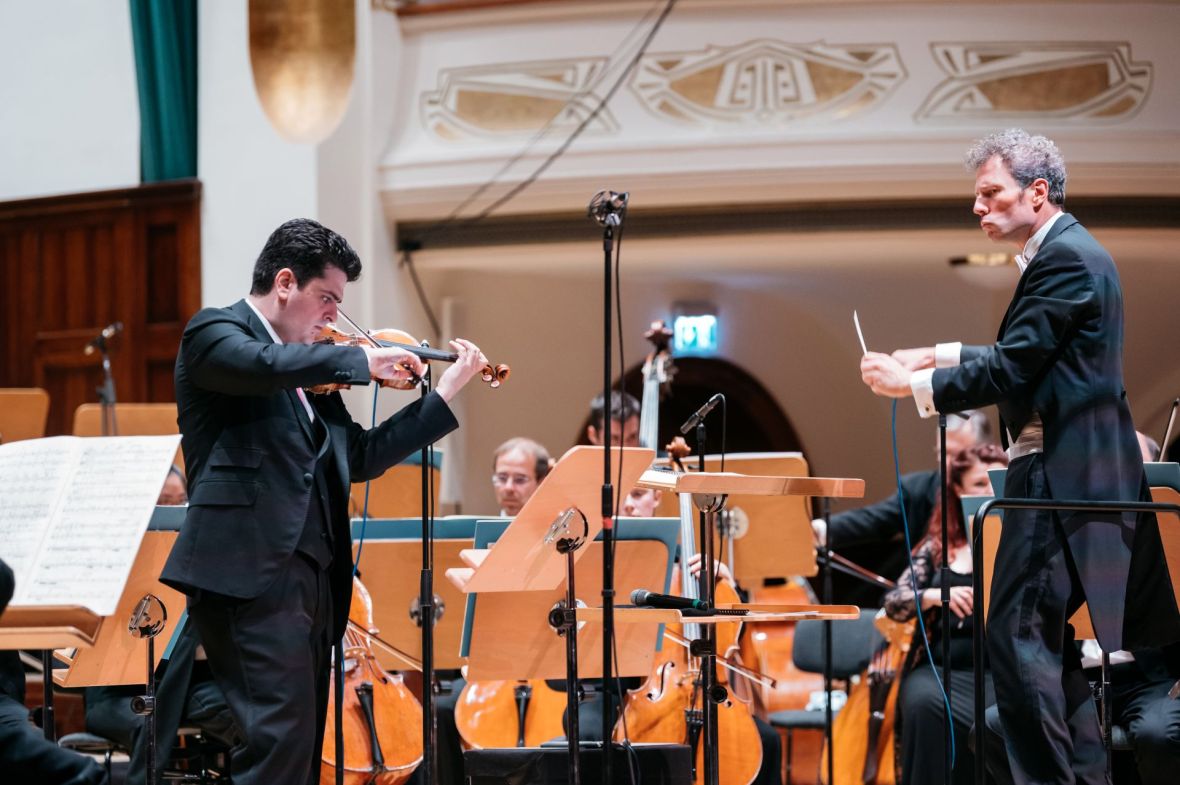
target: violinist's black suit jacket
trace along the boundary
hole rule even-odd
[[[188,594],[207,591],[244,599],[257,598],[292,560],[308,514],[317,452],[310,423],[294,389],[326,383],[369,384],[370,378],[366,357],[360,348],[320,345],[276,345],[244,299],[230,307],[201,310],[185,328],[175,373],[178,419],[188,475],[189,507],[185,523],[162,574],[162,581]],[[318,418],[328,427],[338,487],[331,489],[332,566],[333,640],[343,635],[351,594],[351,550],[347,503],[350,483],[374,478],[416,451],[457,427],[455,418],[437,392],[414,402],[370,431],[352,421],[339,394],[310,397]]]
[[[1146,492],[1142,461],[1123,384],[1123,306],[1119,277],[1112,258],[1073,216],[1064,213],[1054,224],[1018,284],[993,346],[963,347],[960,366],[933,372],[934,404],[943,413],[996,403],[1009,433],[1017,435],[1038,411],[1044,426],[1044,470],[1051,499],[1137,500]],[[1118,519],[1081,513],[1059,515],[1089,605],[1098,639],[1106,651],[1161,644],[1180,639],[1180,626],[1154,519],[1141,521],[1139,536],[1134,515]]]

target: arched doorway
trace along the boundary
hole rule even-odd
[[[691,357],[681,357],[674,360],[676,372],[659,408],[659,445],[666,445],[678,432],[680,425],[714,394],[720,392],[726,395],[726,452],[803,451],[803,446],[795,430],[775,399],[756,378],[735,364],[723,359]],[[639,363],[626,371],[621,387],[637,398],[641,397],[643,385],[642,372],[643,364]],[[716,453],[722,451],[720,418],[716,414],[710,419],[709,452]],[[590,424],[589,414],[582,424],[576,443],[586,444],[586,426]]]

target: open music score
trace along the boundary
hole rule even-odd
[[[16,585],[11,612],[19,606],[52,607],[80,606],[102,617],[114,613],[181,437],[176,435],[95,438],[55,437],[0,445],[0,542],[5,542],[5,557],[15,573]]]

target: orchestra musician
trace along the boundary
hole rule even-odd
[[[958,352],[932,347],[866,354],[861,362],[862,379],[876,394],[896,398],[913,396],[922,417],[997,403],[1006,440],[1012,438],[1005,492],[1010,496],[1046,499],[1134,500],[1146,497],[1146,482],[1122,379],[1123,309],[1120,280],[1111,256],[1064,207],[1066,174],[1064,160],[1053,141],[1014,128],[977,141],[967,154],[968,167],[975,172],[975,211],[988,238],[1016,245],[1021,276],[994,345],[957,347]],[[1109,651],[1180,640],[1180,625],[1154,518],[1012,509],[1006,512],[991,591],[987,643],[997,702],[1016,783],[1105,782],[1103,746],[1093,702],[1074,647],[1068,618],[1087,599],[1099,641]]]
[[[515,437],[502,443],[494,452],[492,483],[501,516],[513,517],[517,515],[551,469],[550,455],[544,446],[534,440],[522,437]]]
[[[913,567],[902,572],[896,587],[885,594],[883,606],[889,618],[904,623],[922,612],[930,645],[929,657],[921,644],[911,647],[908,666],[901,681],[897,708],[901,742],[901,785],[932,785],[943,782],[945,749],[944,704],[939,681],[942,663],[942,636],[950,635],[950,682],[947,686],[953,708],[955,760],[952,783],[965,784],[973,781],[973,764],[969,757],[967,739],[974,715],[972,639],[974,601],[972,583],[972,558],[962,508],[963,495],[993,495],[988,470],[1008,466],[1008,457],[998,445],[980,444],[951,456],[948,477],[947,519],[948,565],[950,569],[950,630],[942,630],[940,614],[929,612],[941,607],[941,498],[939,493],[925,535],[913,548]]]
[[[4,782],[39,783],[46,785],[105,785],[108,781],[105,769],[90,757],[65,749],[46,739],[41,731],[29,722],[29,710],[25,706],[25,672],[18,651],[0,651],[0,773],[4,774]],[[0,558],[0,616],[6,609],[15,589],[14,576],[10,567]]]
[[[641,406],[638,400],[628,393],[616,390],[611,392],[611,444],[616,447],[620,445],[630,447],[639,446],[640,414]],[[600,394],[591,401],[590,422],[587,426],[585,436],[588,443],[592,445],[601,445],[605,427],[605,417],[606,405],[604,396]]]
[[[845,556],[879,575],[896,575],[906,567],[906,554],[904,546],[905,528],[896,490],[878,502],[832,515],[829,523],[820,518],[813,519],[813,528],[817,544],[826,544],[834,550],[843,550]],[[909,524],[909,542],[916,543],[927,534],[926,527],[935,511],[940,479],[939,469],[902,474],[901,480],[905,510],[904,520]],[[947,417],[946,442],[947,460],[965,450],[992,441],[991,424],[984,412],[972,408]],[[833,597],[843,602],[870,608],[879,604],[882,592],[879,588],[861,580],[833,576]],[[933,451],[936,459],[941,452],[937,430]]]
[[[230,307],[202,309],[184,329],[175,371],[178,420],[190,483],[187,517],[160,578],[188,596],[189,617],[196,627],[214,678],[224,694],[245,741],[232,751],[231,774],[237,784],[318,782],[327,693],[330,645],[342,638],[352,592],[351,544],[347,509],[349,483],[370,479],[458,426],[447,404],[487,362],[479,348],[465,340],[451,342],[458,359],[439,377],[435,389],[369,431],[352,421],[338,393],[308,396],[302,388],[328,384],[367,384],[374,378],[406,379],[423,374],[422,361],[405,349],[313,344],[322,326],[335,321],[346,284],[359,277],[362,263],[344,238],[314,221],[296,218],[273,231],[255,263],[249,296]]]

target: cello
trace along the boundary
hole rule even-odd
[[[893,785],[897,784],[894,736],[894,724],[901,672],[909,653],[916,621],[897,622],[889,618],[881,609],[875,619],[875,625],[885,640],[876,650],[860,679],[849,691],[847,701],[833,721],[834,785]],[[826,767],[821,773],[821,783],[827,784]]]
[[[424,757],[421,705],[404,683],[402,676],[387,673],[381,668],[370,644],[380,641],[373,623],[372,601],[368,592],[355,576],[348,623],[344,638],[344,693],[342,721],[344,740],[342,759],[345,785],[400,785],[409,779]],[[321,757],[320,785],[334,785],[336,781],[337,753],[336,745],[335,696],[336,669],[333,668],[329,690],[327,718]],[[416,661],[387,644],[382,645],[413,665]]]

